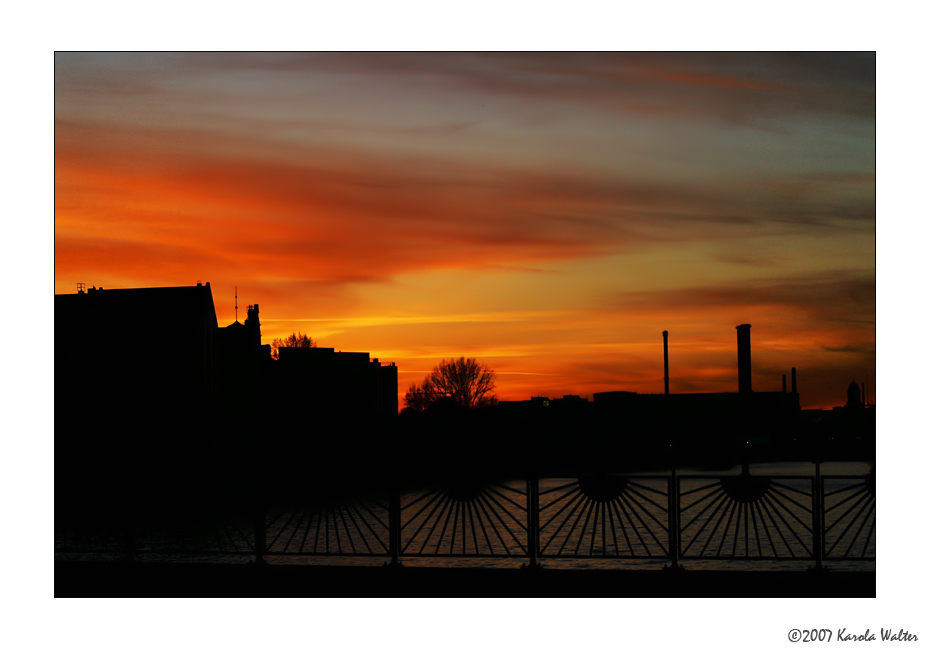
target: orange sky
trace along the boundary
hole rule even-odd
[[[654,54],[650,55],[419,55],[57,54],[55,60],[55,292],[73,292],[78,282],[107,287],[188,285],[210,280],[221,326],[234,320],[233,289],[237,284],[240,304],[260,303],[265,341],[299,330],[336,349],[364,351],[399,366],[401,393],[445,356],[475,355],[496,369],[501,400],[613,390],[663,391],[661,330],[671,332],[671,391],[736,391],[736,324],[752,323],[754,389],[780,390],[782,374],[796,366],[803,407],[842,405],[849,381],[866,381],[875,398],[875,80],[873,55]]]

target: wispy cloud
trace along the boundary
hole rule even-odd
[[[338,55],[296,54],[196,54],[185,57],[185,63],[194,72],[254,70],[281,75],[282,79],[299,79],[306,75],[327,75],[370,79],[386,78],[440,93],[458,88],[491,96],[516,96],[538,101],[586,104],[615,111],[673,115],[697,115],[729,121],[748,122],[758,117],[799,113],[822,112],[874,116],[875,54],[870,53],[835,55],[827,53],[742,54],[680,53],[620,54],[616,53],[478,54],[437,53],[432,55],[359,53]]]
[[[268,336],[307,326],[336,345],[392,354],[416,368],[459,353],[492,357],[507,395],[649,387],[660,375],[651,350],[653,330],[675,327],[679,390],[723,386],[731,377],[731,325],[751,318],[772,369],[788,359],[849,371],[849,358],[869,359],[874,326],[874,54],[554,53],[543,54],[57,53],[55,59],[56,291],[73,291],[75,281],[108,286],[175,285],[211,279],[221,320],[230,313],[234,286],[263,308]]]
[[[625,293],[614,298],[616,307],[631,305],[642,307],[676,310],[691,308],[711,309],[715,307],[736,307],[745,311],[757,307],[773,307],[802,312],[819,323],[873,324],[875,319],[876,285],[873,272],[858,270],[837,270],[813,274],[748,280],[738,283],[727,283],[711,286],[700,286],[663,291]]]

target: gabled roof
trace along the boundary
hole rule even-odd
[[[132,325],[155,321],[167,323],[168,319],[185,321],[192,318],[209,320],[213,327],[218,327],[210,285],[171,287],[113,289],[89,289],[85,293],[65,294],[55,294],[55,309],[56,327],[66,325],[68,320],[86,318],[91,314],[112,319],[114,323],[120,322]]]

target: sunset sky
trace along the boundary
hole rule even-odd
[[[663,392],[662,330],[670,330],[671,392],[737,391],[736,324],[752,323],[754,390],[781,390],[781,376],[797,366],[801,404],[805,409],[843,404],[849,381],[867,382],[869,397],[875,399],[875,58],[874,54],[57,54],[55,58],[55,293],[74,293],[78,282],[109,288],[188,285],[210,280],[220,326],[234,321],[234,286],[238,286],[241,321],[247,304],[260,303],[264,343],[298,330],[337,350],[363,351],[399,367],[401,394],[444,357],[477,356],[497,371],[497,395],[504,400],[615,390]],[[154,306],[153,318],[167,319],[170,306]]]

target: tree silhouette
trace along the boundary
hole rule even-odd
[[[471,409],[496,403],[496,398],[492,393],[495,388],[495,372],[485,364],[474,358],[443,359],[424,380],[420,386],[413,383],[403,399],[406,407],[412,411],[422,411],[441,398],[451,398],[461,407]]]
[[[430,405],[433,400],[431,383],[427,377],[419,387],[416,383],[411,384],[404,397],[404,411],[423,412]]]
[[[275,338],[272,342],[272,357],[277,360],[279,348],[312,348],[317,347],[317,343],[309,336],[302,333],[294,333],[284,338]]]

